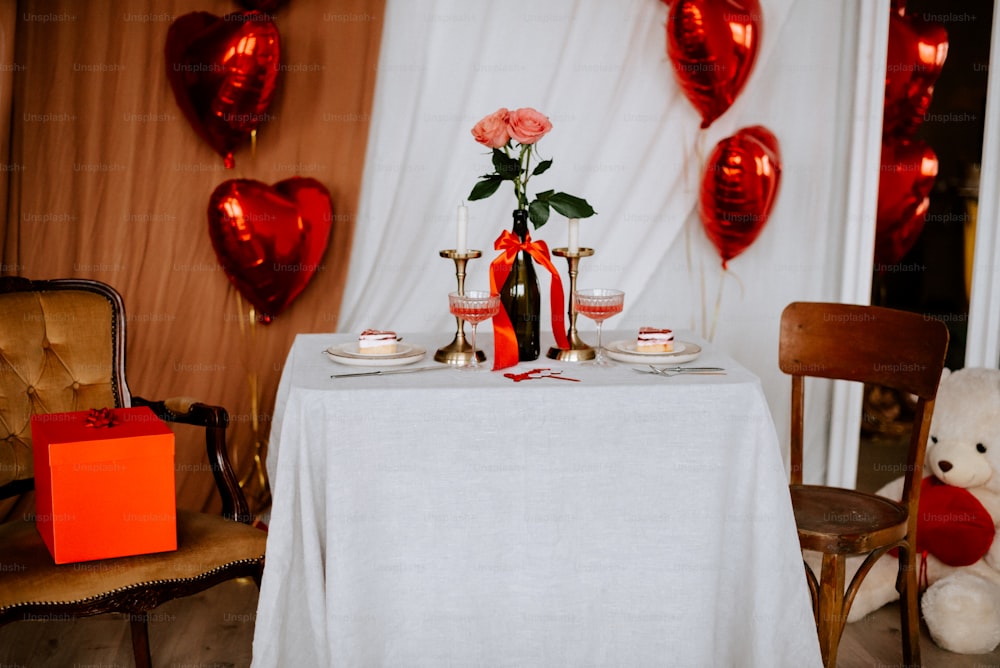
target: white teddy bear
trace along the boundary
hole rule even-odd
[[[938,391],[925,460],[925,476],[934,476],[938,481],[925,479],[921,502],[921,514],[926,513],[924,501],[928,484],[937,485],[941,483],[968,491],[983,507],[964,496],[976,509],[976,513],[953,509],[924,517],[949,530],[947,523],[979,525],[979,532],[972,535],[973,551],[964,561],[976,560],[968,566],[950,566],[946,563],[964,563],[939,552],[945,561],[931,554],[926,557],[926,583],[930,584],[921,599],[921,610],[934,641],[943,648],[956,653],[973,654],[989,653],[1000,644],[1000,540],[992,540],[1000,522],[1000,369],[968,368],[951,373],[945,371]],[[878,561],[865,579],[852,606],[848,621],[856,621],[898,597],[895,587],[898,561],[887,554]],[[903,479],[899,477],[876,493],[895,499],[901,498]],[[969,555],[969,547],[949,536],[944,545],[945,550],[963,549]],[[861,563],[859,558],[850,560],[849,575]],[[920,569],[922,556],[918,553],[917,565]],[[918,532],[918,545],[924,534]]]

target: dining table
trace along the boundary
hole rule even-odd
[[[252,665],[256,667],[618,667],[821,666],[822,661],[779,441],[759,378],[724,352],[691,333],[677,332],[678,355],[645,357],[629,346],[636,332],[604,331],[607,348],[621,352],[610,366],[548,358],[545,334],[540,358],[500,371],[491,370],[492,336],[480,330],[478,343],[489,359],[479,371],[434,361],[435,351],[449,342],[441,333],[403,332],[403,355],[370,361],[357,354],[357,333],[298,333],[281,370],[266,460],[273,496],[268,525],[267,554],[256,614]],[[673,366],[718,368],[712,373],[652,373]]]

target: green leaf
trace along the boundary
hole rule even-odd
[[[586,200],[562,192],[551,195],[548,199],[549,204],[560,214],[568,218],[586,218],[594,215],[595,211]]]
[[[521,172],[520,164],[518,160],[509,156],[504,152],[499,149],[494,149],[492,161],[497,175],[506,180],[513,180],[519,176]]]
[[[549,190],[542,192],[536,194],[536,199],[544,202],[548,202],[550,197],[554,194],[554,190]]]
[[[545,160],[539,163],[532,172],[532,175],[538,175],[543,173],[551,166],[553,161],[551,160]]]
[[[476,183],[467,199],[470,201],[480,200],[488,197],[495,193],[498,188],[503,181],[501,177],[497,175],[489,175]]]
[[[537,199],[529,205],[528,211],[530,220],[536,230],[545,224],[550,216],[549,204],[545,201]]]

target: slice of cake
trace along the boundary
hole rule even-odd
[[[637,352],[649,353],[662,352],[672,352],[674,348],[674,336],[672,330],[668,329],[661,329],[649,327],[641,327],[638,334],[636,348]]]
[[[377,355],[394,354],[397,350],[397,334],[392,331],[386,331],[370,329],[366,329],[360,334],[358,342],[359,353],[364,354]]]

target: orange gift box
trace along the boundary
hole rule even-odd
[[[176,550],[176,508],[174,474],[174,433],[147,407],[37,415],[31,418],[36,498],[36,527],[57,564]]]

